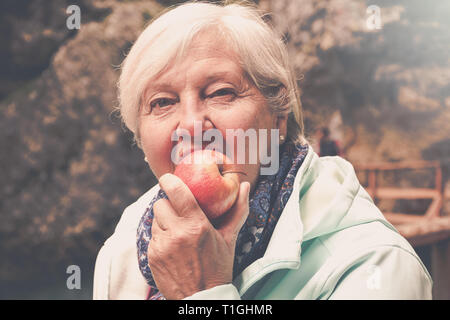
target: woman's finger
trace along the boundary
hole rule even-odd
[[[220,225],[218,229],[222,234],[227,241],[232,242],[236,240],[240,230],[245,222],[248,216],[249,212],[249,202],[250,182],[242,182],[240,185],[238,197],[232,208],[230,210],[226,215]]]
[[[164,231],[168,230],[171,224],[169,221],[169,216],[174,215],[174,210],[171,205],[169,201],[166,199],[159,199],[154,203],[153,208],[153,213],[154,217],[153,224],[155,224],[155,223]]]
[[[160,237],[163,231],[159,225],[156,221],[154,218],[151,228],[151,237],[150,242],[156,243],[157,241]]]
[[[206,218],[206,217],[201,209],[198,204],[197,201],[192,193],[186,185],[181,179],[174,175],[169,173],[164,175],[160,177],[159,182],[161,188],[167,195],[173,208],[178,215],[183,217],[198,216],[196,217]]]

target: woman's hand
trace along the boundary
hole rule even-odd
[[[152,228],[152,238],[149,243],[148,252],[148,260],[156,285],[166,299],[182,299],[199,291],[223,284],[231,283],[236,242],[238,234],[248,215],[249,209],[249,196],[250,184],[246,182],[241,183],[237,200],[216,229],[211,223],[198,205],[196,200],[189,189],[179,178],[172,174],[164,174],[158,182],[170,200],[160,199],[153,205],[154,217]]]

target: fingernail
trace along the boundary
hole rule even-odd
[[[247,196],[249,196],[250,190],[250,183],[248,182],[243,182],[247,185],[244,187],[248,188],[246,190]]]

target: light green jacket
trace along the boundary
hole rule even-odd
[[[432,280],[427,270],[411,246],[383,216],[370,197],[360,184],[350,163],[339,157],[318,157],[311,147],[295,179],[294,189],[276,226],[264,256],[251,264],[230,283],[199,292],[185,299],[431,299]],[[158,191],[157,185],[126,209],[114,233],[105,243],[97,257],[94,279],[94,299],[145,299],[148,287],[137,265],[136,231],[140,218],[149,202]]]

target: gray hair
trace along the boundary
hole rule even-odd
[[[265,97],[273,113],[288,114],[287,133],[287,140],[296,142],[305,143],[302,110],[297,84],[288,60],[287,50],[280,36],[263,20],[262,16],[255,7],[247,3],[237,4],[216,4],[200,2],[192,2],[183,4],[169,10],[154,20],[146,27],[132,47],[122,65],[122,70],[118,85],[119,90],[120,114],[125,125],[133,132],[136,143],[140,148],[139,117],[139,110],[142,104],[142,98],[150,80],[166,69],[171,62],[180,58],[195,36],[202,31],[209,31],[213,26],[223,37],[227,44],[231,46],[239,56],[243,69],[246,74]]]

